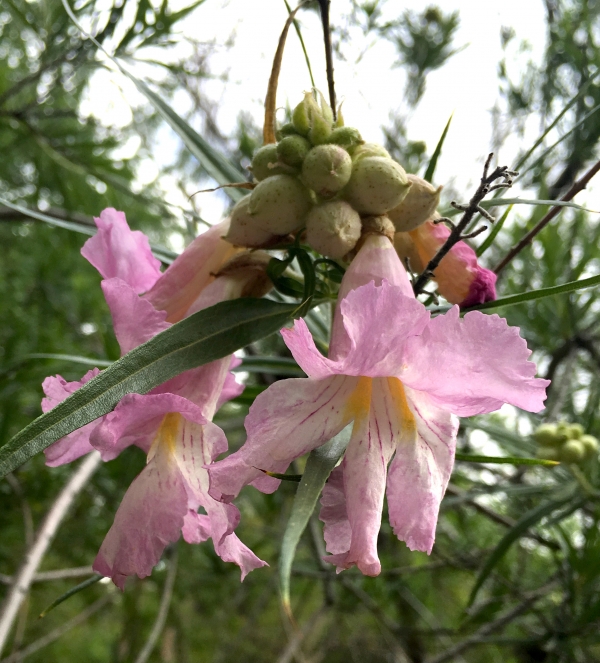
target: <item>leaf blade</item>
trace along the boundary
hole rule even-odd
[[[428,182],[432,182],[433,177],[441,151],[451,124],[454,112],[452,113],[449,118],[430,160],[423,178]]]

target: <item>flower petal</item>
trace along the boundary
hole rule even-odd
[[[411,440],[400,440],[396,449],[396,454],[390,466],[387,485],[387,497],[390,522],[397,537],[405,542],[410,549],[430,553],[434,542],[439,508],[453,467],[458,421],[449,413],[437,407],[429,397],[425,394],[406,388],[406,396],[416,424],[416,436]]]
[[[93,450],[89,440],[90,435],[99,423],[99,420],[95,420],[62,438],[48,447],[44,451],[47,466],[54,467],[71,462]],[[80,381],[67,382],[61,375],[47,377],[41,385],[46,396],[42,401],[41,406],[44,413],[50,410],[100,373],[97,367],[87,372]]]
[[[343,278],[338,295],[338,304],[334,318],[331,337],[329,356],[333,361],[348,354],[350,344],[340,311],[340,306],[346,296],[353,290],[372,282],[378,287],[385,278],[391,285],[399,287],[399,292],[405,296],[414,298],[413,290],[406,271],[395,250],[393,245],[388,238],[380,235],[367,235],[362,246],[348,268]]]
[[[148,576],[159,560],[166,545],[177,540],[184,524],[184,516],[188,513],[187,497],[183,480],[177,464],[167,448],[159,444],[157,452],[127,491],[116,514],[114,522],[104,540],[93,565],[94,571],[110,578],[123,590],[127,576],[136,574],[141,578]]]
[[[247,440],[240,450],[209,468],[210,482],[210,495],[221,501],[231,501],[245,485],[252,483],[260,490],[271,492],[277,488],[279,481],[265,476],[263,471],[280,473],[286,470],[291,461],[319,446],[339,433],[354,416],[348,406],[359,379],[340,376],[334,376],[321,380],[302,378],[277,381],[257,397],[245,421]]]
[[[339,465],[331,473],[328,480],[323,489],[321,500],[321,508],[319,518],[324,524],[324,536],[326,543],[326,550],[334,555],[343,554],[344,558],[350,548],[352,532],[347,513],[344,486],[343,466]],[[325,558],[330,562],[332,558]]]
[[[428,393],[438,405],[461,416],[468,416],[494,411],[507,402],[530,412],[537,412],[544,407],[546,380],[535,378],[536,366],[527,359],[531,353],[516,327],[510,327],[505,320],[494,314],[489,316],[478,312],[469,312],[460,320],[458,307],[454,307],[447,314],[438,316],[432,320],[420,337],[410,339],[405,348],[406,364],[399,376],[404,383],[414,389]]]
[[[379,575],[381,568],[377,552],[377,540],[380,528],[388,464],[394,452],[396,443],[402,435],[403,416],[396,401],[397,395],[387,379],[374,379],[372,383],[372,390],[370,408],[366,416],[355,419],[352,436],[342,464],[346,516],[348,524],[344,524],[341,500],[338,492],[336,506],[330,514],[331,522],[325,525],[327,548],[332,552],[340,550],[340,542],[333,541],[335,529],[341,534],[345,545],[348,541],[348,529],[351,533],[349,548],[324,559],[338,566],[338,571],[356,565],[363,574],[373,576]],[[327,510],[321,517],[328,516]],[[336,496],[330,493],[329,498]]]
[[[285,328],[281,329],[281,334],[283,339],[296,361],[302,369],[309,377],[317,380],[325,378],[338,373],[338,363],[330,360],[323,356],[316,347],[314,340],[303,318],[300,318],[294,322],[293,328]]]
[[[135,290],[120,278],[112,278],[102,281],[101,286],[112,316],[114,330],[123,355],[152,338],[157,334],[170,327],[170,323],[165,322],[166,312],[156,310],[149,302],[139,297]]]
[[[94,219],[98,230],[97,234],[86,241],[81,250],[82,255],[99,271],[103,278],[108,279],[115,277],[120,278],[133,288],[138,294],[149,290],[161,276],[160,263],[152,254],[148,239],[145,234],[139,231],[131,231],[126,221],[125,214],[112,208],[108,208],[101,213],[100,217]]]
[[[116,458],[123,449],[134,444],[148,452],[164,417],[167,413],[178,412],[188,419],[200,424],[208,422],[201,408],[183,397],[168,393],[163,394],[128,394],[124,396],[114,410],[105,416],[101,422],[94,430],[90,438],[91,445],[100,451],[104,461]]]
[[[213,274],[217,272],[224,262],[236,253],[236,249],[222,238],[227,232],[229,225],[229,220],[227,219],[198,236],[168,268],[150,291],[143,296],[157,309],[166,311],[168,322],[176,322],[182,319],[191,305],[205,287],[214,279]]]

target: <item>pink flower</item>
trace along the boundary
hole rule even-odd
[[[507,402],[532,412],[542,409],[547,381],[535,378],[535,365],[527,360],[530,353],[518,331],[496,315],[470,312],[461,320],[458,308],[432,319],[423,305],[414,298],[409,280],[390,242],[385,237],[370,235],[343,277],[328,359],[319,353],[303,319],[296,322],[293,329],[282,330],[285,342],[309,378],[278,381],[257,397],[246,420],[247,441],[239,451],[210,467],[210,494],[227,502],[234,498],[244,485],[251,483],[264,492],[273,492],[280,483],[260,470],[282,473],[294,459],[325,443],[353,421],[352,435],[342,463],[333,472],[323,492],[321,516],[330,560],[340,570],[356,565],[366,575],[376,575],[381,571],[376,546],[386,488],[390,521],[396,535],[413,550],[432,551],[439,508],[453,465],[458,423],[455,415],[467,416],[493,411]]]
[[[479,265],[474,250],[465,242],[459,241],[441,261],[435,272],[439,293],[449,302],[464,308],[496,299],[495,283],[497,277],[493,272]],[[450,230],[442,223],[435,225],[432,221],[428,221],[410,232],[396,234],[395,244],[401,258],[409,257],[411,269],[421,273],[450,235]]]
[[[241,363],[233,357],[227,357],[181,374],[144,395],[130,394],[124,397],[112,412],[58,441],[46,450],[47,463],[54,466],[69,462],[93,449],[99,450],[104,460],[112,460],[127,446],[136,445],[148,454],[148,464],[127,491],[94,563],[95,571],[110,577],[122,589],[128,575],[147,576],[158,561],[166,545],[177,540],[182,532],[186,542],[197,543],[212,538],[217,553],[226,561],[233,561],[241,567],[243,578],[250,570],[265,565],[232,533],[239,520],[238,508],[215,501],[208,494],[208,475],[204,467],[228,448],[225,434],[210,421],[222,403],[240,394],[243,389],[233,378],[230,368]],[[194,241],[162,275],[151,252],[147,238],[142,233],[130,230],[123,213],[108,209],[97,219],[98,233],[84,244],[82,254],[106,277],[101,285],[113,319],[115,333],[123,355],[171,326],[172,322],[224,300],[239,297],[245,284],[242,279],[226,276],[216,278],[212,275],[236,251],[220,237],[227,231],[227,222],[215,226]],[[47,378],[43,385],[46,397],[41,405],[46,412],[100,372],[94,368],[79,382],[67,383],[61,376]],[[198,514],[198,507],[203,507],[205,514]]]

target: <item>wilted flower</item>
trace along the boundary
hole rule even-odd
[[[496,315],[470,312],[461,320],[458,307],[433,319],[423,305],[415,299],[406,273],[389,240],[381,235],[369,235],[343,278],[328,359],[319,353],[303,319],[296,322],[293,329],[282,331],[285,342],[309,378],[278,381],[257,397],[246,420],[247,441],[239,451],[209,467],[211,496],[229,502],[249,483],[266,492],[273,492],[280,483],[263,472],[283,473],[294,459],[325,443],[353,421],[352,435],[342,464],[334,470],[323,492],[321,518],[325,524],[328,559],[341,570],[356,564],[367,576],[381,572],[376,546],[386,488],[390,521],[397,536],[413,550],[432,551],[439,508],[453,465],[458,423],[455,415],[468,416],[493,411],[507,402],[532,412],[542,409],[547,381],[535,378],[535,365],[526,360],[530,353],[518,331]]]

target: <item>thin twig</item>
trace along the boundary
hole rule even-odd
[[[25,555],[23,564],[15,575],[15,580],[0,611],[0,655],[7,640],[19,608],[28,592],[34,576],[60,525],[66,516],[68,510],[77,496],[87,484],[89,479],[101,463],[100,453],[94,451],[81,463],[59,494],[40,527],[34,542]]]
[[[92,575],[94,572],[91,566],[80,566],[82,567],[77,567],[40,572],[35,574],[32,579],[31,583],[77,578]],[[12,585],[14,581],[15,577],[5,574],[0,574],[0,584]]]
[[[174,548],[169,563],[169,567],[157,616],[149,636],[142,650],[136,659],[134,663],[146,663],[148,660],[163,630],[166,620],[173,593],[177,570],[177,548]]]
[[[336,99],[334,79],[333,60],[332,52],[331,35],[329,16],[331,0],[319,0],[323,28],[326,62],[326,68],[330,105],[333,113],[334,121],[336,118]]]
[[[509,170],[506,166],[498,167],[489,175],[488,170],[494,153],[490,153],[485,163],[481,181],[475,193],[467,205],[463,205],[453,202],[452,206],[464,212],[460,222],[453,226],[449,236],[444,244],[430,261],[414,283],[413,289],[416,297],[420,294],[429,280],[433,277],[436,269],[441,261],[456,243],[469,237],[469,235],[464,235],[463,232],[476,214],[481,214],[491,221],[495,221],[480,205],[481,201],[495,187],[509,188],[512,184],[512,179],[517,173]],[[504,181],[499,185],[493,183],[500,178]],[[477,235],[482,230],[476,230]]]
[[[113,602],[116,598],[116,594],[108,594],[97,600],[73,618],[32,643],[23,649],[15,652],[6,658],[0,660],[0,663],[18,663],[53,642],[72,629],[85,621],[109,603]]]
[[[520,240],[496,266],[493,271],[498,275],[510,261],[522,250],[531,243],[533,239],[551,220],[555,218],[564,207],[558,206],[552,208],[538,223],[535,227]],[[569,201],[578,193],[585,188],[590,181],[600,170],[600,161],[598,161],[584,176],[574,183],[570,189],[559,200],[565,202]]]

